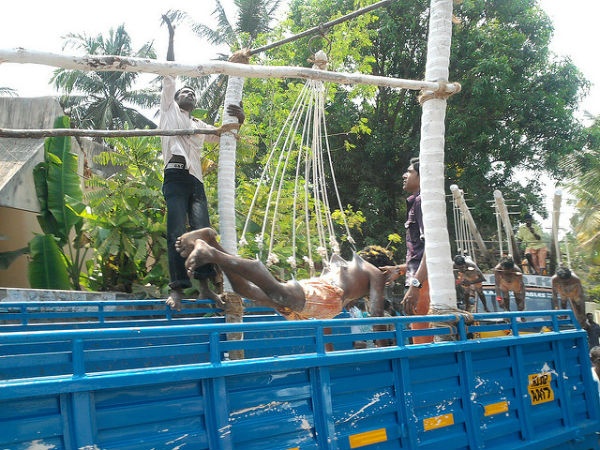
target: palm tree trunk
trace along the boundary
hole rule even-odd
[[[447,222],[444,183],[444,143],[446,99],[433,98],[423,102],[420,148],[420,165],[421,193],[425,240],[425,250],[432,307],[456,307],[456,297]],[[430,7],[429,35],[427,49],[427,60],[425,76],[426,81],[448,81],[450,48],[452,29],[452,0],[431,0]]]

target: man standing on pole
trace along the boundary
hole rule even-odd
[[[196,135],[166,136],[161,137],[163,158],[165,163],[163,190],[167,208],[167,242],[171,292],[166,304],[172,308],[180,310],[184,289],[192,285],[186,271],[185,261],[175,249],[175,243],[178,237],[186,232],[188,223],[192,230],[210,227],[210,222],[203,180],[201,152],[205,141],[213,143],[219,143],[219,135],[212,135],[194,134]],[[196,108],[196,96],[193,88],[185,86],[176,91],[175,77],[165,76],[163,80],[160,111],[160,129],[215,129],[190,114]],[[208,279],[217,275],[214,266],[210,264],[196,268],[193,276],[200,281],[201,290],[199,294],[200,298],[210,298],[216,301],[221,301],[208,287]],[[169,31],[169,39],[167,61],[174,61],[174,27],[167,16],[163,14],[163,20]],[[238,119],[240,126],[244,121],[245,117],[242,107],[235,105],[227,105],[228,113]]]

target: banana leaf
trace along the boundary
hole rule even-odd
[[[35,289],[53,289],[68,290],[72,288],[67,268],[67,263],[64,255],[61,251],[58,245],[57,240],[53,235],[48,234],[44,235],[37,235],[29,242],[30,260],[28,270],[28,276],[31,287]]]
[[[83,209],[83,193],[81,189],[79,176],[77,172],[78,168],[77,155],[70,152],[71,146],[70,137],[46,138],[45,146],[47,171],[46,175],[47,193],[47,208],[55,218],[57,228],[54,233],[64,242],[73,226],[82,220],[79,214]],[[69,126],[69,121],[67,117],[61,116],[55,122],[55,128],[65,128]],[[36,189],[39,196],[43,196],[44,192],[43,187],[38,188],[36,182]],[[43,176],[43,169],[39,168],[39,177]],[[47,225],[49,220],[45,220]]]
[[[0,270],[5,270],[20,256],[29,252],[28,246],[17,250],[4,252],[0,252]]]

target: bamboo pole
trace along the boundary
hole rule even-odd
[[[159,75],[165,75],[198,77],[216,74],[250,78],[295,78],[319,80],[326,82],[342,84],[362,84],[414,90],[426,90],[435,91],[442,88],[449,94],[460,91],[459,83],[449,83],[445,85],[432,81],[409,80],[353,73],[339,72],[300,67],[282,66],[269,66],[251,65],[222,61],[210,61],[201,63],[197,65],[184,65],[173,62],[161,61],[149,59],[109,55],[105,56],[88,55],[82,56],[65,55],[35,51],[22,48],[14,49],[0,49],[0,63],[40,64],[72,70],[93,71],[111,71],[145,73],[153,73]]]
[[[499,211],[497,205],[494,205],[495,214],[497,227],[497,231],[499,250],[499,257],[500,259],[503,255],[503,248],[502,229],[501,220]]]
[[[421,195],[425,241],[425,251],[432,309],[457,308],[455,284],[447,224],[444,182],[444,145],[446,98],[432,98],[423,102],[422,107],[420,154]],[[452,27],[452,0],[431,0],[425,76],[425,80],[447,81],[449,73],[449,62]]]
[[[384,6],[398,0],[383,0],[373,4],[357,10],[333,20],[326,22],[295,35],[249,51],[249,56],[262,52],[267,51],[271,49],[313,34],[319,33],[323,34],[328,29],[336,25],[352,19],[368,12]]]
[[[508,248],[515,262],[515,264],[519,265],[521,260],[520,252],[516,244],[515,238],[513,232],[507,208],[502,194],[500,190],[494,190],[494,197],[496,204],[497,209],[499,212],[500,216],[507,238]]]
[[[492,263],[491,258],[487,248],[480,234],[468,207],[464,198],[463,191],[459,189],[457,185],[453,183],[450,188],[456,203],[465,218],[471,234],[473,236],[481,254],[487,262]]]
[[[203,134],[220,135],[226,131],[239,128],[240,127],[224,127],[212,129],[177,129],[173,130],[159,129],[104,130],[81,129],[67,128],[43,129],[14,129],[0,128],[0,137],[11,138],[39,138],[68,136],[81,137],[103,137],[107,138],[118,137],[164,136],[191,135]]]
[[[550,267],[554,273],[556,269],[560,264],[561,262],[561,254],[559,244],[559,237],[558,239],[559,227],[560,213],[562,198],[562,189],[556,189],[553,201],[552,223],[551,254],[551,262],[554,267]]]

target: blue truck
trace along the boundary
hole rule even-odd
[[[186,307],[183,311],[136,309],[144,305],[161,308],[151,301],[130,302],[128,310],[119,309],[129,302],[0,303],[0,450],[84,450],[299,449],[531,449],[599,449],[600,405],[589,362],[586,333],[579,328],[570,311],[542,311],[475,314],[476,323],[468,326],[462,319],[448,326],[455,316],[286,321],[274,313],[257,310],[241,324],[226,323],[220,314]],[[435,344],[409,345],[411,336],[430,334],[443,338]],[[357,349],[355,341],[390,340],[391,346]],[[428,330],[410,330],[410,322],[433,321],[440,324]],[[511,335],[484,339],[476,336],[504,329]],[[227,356],[234,350],[244,350],[244,359],[234,360]],[[227,340],[227,333],[243,332],[243,340]],[[367,325],[367,332],[351,333],[351,326]],[[368,326],[386,324],[386,331],[368,331]]]

